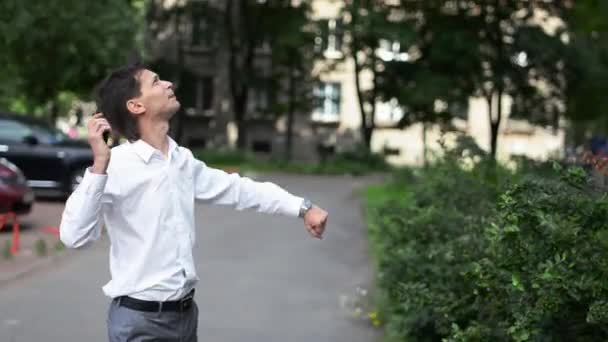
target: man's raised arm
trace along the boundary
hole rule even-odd
[[[82,182],[70,196],[66,203],[60,226],[60,239],[67,247],[74,248],[80,247],[91,241],[98,239],[101,233],[101,214],[104,191],[108,177],[106,173],[110,159],[110,149],[103,138],[103,133],[112,129],[100,113],[96,113],[88,124],[88,140],[94,155],[94,165],[86,170]]]

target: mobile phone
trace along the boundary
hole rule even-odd
[[[111,131],[107,130],[103,132],[102,136],[105,143],[108,144],[108,143],[110,136],[110,132]],[[92,116],[98,113],[98,111],[92,111],[94,112],[90,115]]]

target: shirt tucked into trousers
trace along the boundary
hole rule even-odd
[[[123,306],[119,306],[119,299],[113,299],[110,305],[107,321],[109,342],[122,342],[126,341],[133,342],[153,341],[174,342],[197,342],[198,307],[195,302],[187,311],[181,312],[143,312],[130,309]]]
[[[117,298],[127,296],[140,300],[162,302],[179,300],[194,288],[198,280],[192,255],[196,235],[194,217],[195,201],[210,204],[228,205],[238,210],[251,209],[259,212],[297,217],[303,199],[293,195],[273,183],[262,183],[209,167],[193,156],[190,150],[179,146],[168,136],[169,148],[167,157],[144,141],[128,142],[112,148],[107,174],[94,174],[87,170],[81,183],[67,201],[60,228],[61,241],[68,247],[79,248],[99,238],[104,224],[110,240],[110,267],[111,279],[103,288],[104,294],[113,299],[108,314],[108,330],[110,341],[173,341],[171,336],[181,336],[181,341],[195,341],[198,310],[194,304],[186,312],[143,312],[119,306]]]

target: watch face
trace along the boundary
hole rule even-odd
[[[309,200],[305,200],[304,205],[304,207],[307,209],[305,210],[309,210],[312,206],[312,202]]]
[[[301,206],[299,216],[302,217],[303,217],[306,212],[312,207],[312,203],[310,200],[306,199],[305,199]]]

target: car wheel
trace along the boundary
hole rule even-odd
[[[85,173],[86,168],[81,168],[72,172],[71,176],[70,177],[70,188],[71,192],[75,191],[79,184],[81,183]]]

